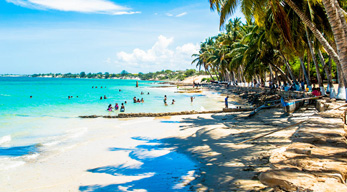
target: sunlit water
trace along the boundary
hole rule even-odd
[[[83,138],[89,131],[85,121],[77,116],[84,115],[116,115],[119,111],[110,112],[106,110],[110,103],[114,108],[115,102],[120,105],[126,101],[125,107],[126,113],[137,112],[161,112],[194,110],[199,111],[220,109],[224,103],[219,103],[203,94],[189,94],[175,93],[177,87],[157,88],[164,85],[158,82],[150,81],[139,81],[139,87],[136,89],[136,80],[91,79],[60,79],[48,78],[0,77],[0,170],[10,169],[16,167],[21,166],[30,160],[37,158],[41,153],[58,149],[70,144],[81,142]],[[179,156],[176,163],[181,164],[183,158],[188,168],[184,166],[184,171],[190,170],[194,164],[188,159],[181,155],[175,153],[171,153],[163,157],[171,161],[174,157]],[[145,103],[133,103],[133,96],[144,99]],[[165,95],[167,95],[168,106],[165,106],[163,100]],[[190,99],[191,95],[195,98],[193,103]],[[174,105],[171,104],[173,98],[176,101]],[[106,95],[107,99],[99,99]],[[169,164],[174,164],[176,160],[174,161]],[[73,96],[69,100],[68,96]],[[86,190],[82,186],[81,190]],[[115,123],[119,120],[114,119]]]

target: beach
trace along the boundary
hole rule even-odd
[[[238,142],[260,133],[271,130],[272,126],[259,124],[258,120],[245,122],[236,119],[244,117],[247,113],[236,113],[212,115],[214,114],[193,115],[153,118],[124,119],[115,126],[113,119],[83,119],[80,123],[89,131],[83,137],[83,141],[77,145],[69,146],[56,153],[52,152],[34,160],[28,159],[26,165],[7,170],[1,173],[1,180],[7,184],[0,186],[1,191],[94,191],[111,190],[127,191],[136,190],[159,191],[163,189],[171,191],[189,191],[213,189],[217,191],[227,191],[238,186],[234,183],[250,188],[264,187],[260,182],[252,179],[253,170],[266,163],[270,150],[286,144],[285,138],[294,130],[283,132],[279,135],[274,135],[271,143],[256,146],[252,144],[234,145]],[[160,163],[169,153],[177,153],[182,162],[170,161]],[[248,167],[251,171],[242,171]],[[153,165],[151,161],[159,161]],[[275,141],[281,142],[275,145]],[[263,122],[269,121],[273,121],[269,119]]]
[[[274,131],[308,120],[318,111],[311,105],[290,115],[286,115],[283,108],[274,108],[261,111],[249,118],[250,111],[150,117],[124,118],[84,118],[34,117],[51,125],[50,129],[42,132],[39,141],[47,137],[48,133],[54,135],[38,144],[6,147],[11,140],[2,142],[1,152],[6,155],[17,154],[1,160],[0,180],[5,182],[0,186],[0,191],[25,191],[29,192],[46,191],[246,191],[273,190],[271,182],[260,180],[261,174],[270,172],[274,158],[283,154],[293,143],[303,125],[293,126],[264,137],[261,135]],[[215,108],[223,109],[225,93],[230,96],[230,106],[234,108],[238,106],[247,106],[247,100],[239,97],[230,89],[212,85],[203,89],[201,94],[208,98]],[[329,119],[330,124],[342,123],[340,118]],[[59,135],[52,134],[60,129],[65,130],[65,134]],[[167,93],[168,87],[154,88]],[[324,127],[327,120],[322,119],[319,125]],[[343,134],[343,129],[338,128],[336,135]],[[32,117],[21,117],[23,121],[26,118],[33,120]],[[255,140],[249,140],[261,136]]]

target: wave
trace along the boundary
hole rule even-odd
[[[0,170],[7,170],[21,166],[27,163],[28,162],[32,161],[38,158],[39,157],[39,153],[33,153],[22,156],[16,157],[0,157]]]
[[[12,140],[11,135],[7,135],[0,138],[0,145],[2,145],[2,144],[10,142]]]
[[[65,133],[65,134],[58,136],[54,136],[47,139],[47,142],[42,143],[43,149],[44,151],[58,149],[59,151],[61,147],[67,144],[72,144],[69,142],[74,142],[71,140],[77,139],[83,136],[88,130],[88,128],[78,128],[80,129],[70,130]],[[55,148],[56,147],[58,148]]]
[[[20,160],[16,160],[8,158],[0,158],[0,170],[6,170],[14,168],[25,164],[25,161]]]

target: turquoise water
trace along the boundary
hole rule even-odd
[[[44,151],[68,142],[78,142],[86,131],[86,121],[77,117],[81,115],[115,115],[119,112],[108,112],[106,109],[109,104],[115,105],[115,103],[121,104],[127,101],[125,107],[127,112],[161,112],[194,110],[199,111],[212,109],[217,106],[210,101],[208,97],[200,94],[187,94],[175,93],[176,87],[161,88],[157,88],[164,85],[154,81],[139,81],[139,87],[136,89],[136,80],[96,79],[67,79],[16,77],[0,77],[0,167],[5,167],[9,164],[8,159],[17,159],[25,156],[39,154]],[[132,103],[133,96],[144,99],[145,103]],[[164,95],[167,95],[169,105],[165,106],[163,102]],[[189,100],[191,96],[195,97],[194,103]],[[171,105],[172,98],[176,100],[175,104]],[[106,95],[107,99],[99,99]],[[67,96],[73,96],[70,100]],[[141,92],[146,93],[141,96]],[[13,162],[8,165],[13,166]]]
[[[40,117],[44,116],[59,117],[75,117],[81,115],[90,115],[94,114],[101,115],[109,115],[106,109],[109,104],[115,105],[115,103],[120,104],[127,100],[126,112],[158,112],[171,111],[194,110],[201,110],[201,106],[197,104],[195,105],[191,104],[189,99],[190,95],[174,94],[172,90],[163,91],[153,87],[159,86],[156,82],[150,81],[139,81],[139,88],[135,88],[136,80],[90,79],[65,79],[43,78],[0,78],[0,116],[23,116]],[[177,104],[166,107],[163,104],[163,96],[167,94],[169,105],[174,98]],[[132,100],[135,95],[138,98],[144,98],[145,102],[133,104]],[[107,99],[99,100],[106,95]],[[73,96],[72,99],[68,99],[68,96]],[[145,93],[144,95],[141,95],[141,91]],[[151,95],[146,95],[149,91]],[[93,86],[99,88],[92,88]]]

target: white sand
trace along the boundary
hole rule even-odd
[[[256,171],[262,171],[271,150],[290,143],[288,138],[296,129],[284,131],[273,136],[257,145],[250,143],[235,146],[235,143],[276,128],[267,124],[273,123],[279,126],[287,125],[287,118],[280,118],[281,113],[276,110],[263,114],[251,120],[241,118],[248,113],[224,114],[213,114],[178,116],[157,118],[118,119],[90,119],[76,120],[76,127],[85,127],[88,131],[81,137],[79,142],[65,144],[64,150],[46,152],[34,159],[28,160],[24,165],[4,171],[0,171],[1,191],[30,191],[34,192],[45,191],[78,191],[80,186],[89,186],[93,185],[106,186],[112,184],[124,184],[124,188],[119,187],[120,191],[127,191],[126,184],[130,182],[153,176],[152,174],[133,176],[114,175],[102,173],[92,173],[87,170],[103,167],[120,165],[131,167],[141,166],[141,162],[129,156],[129,151],[123,150],[110,150],[110,148],[133,148],[146,142],[142,140],[135,140],[130,138],[139,136],[152,139],[163,139],[162,142],[166,145],[165,149],[146,151],[140,151],[137,155],[139,159],[149,157],[158,157],[167,153],[171,150],[175,149],[189,156],[197,163],[200,174],[198,178],[192,173],[196,170],[187,173],[176,187],[188,185],[195,178],[194,189],[202,191],[212,189],[219,191],[234,189],[259,189],[264,187],[258,180],[251,180]]]

